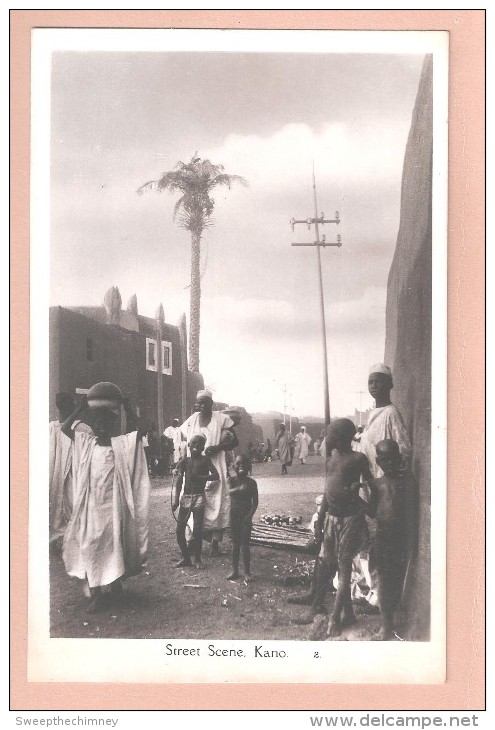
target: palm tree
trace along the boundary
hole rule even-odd
[[[191,276],[189,354],[189,367],[192,371],[199,372],[200,301],[201,297],[200,252],[201,240],[204,230],[214,224],[211,217],[214,209],[214,200],[210,194],[215,187],[226,186],[230,188],[235,181],[247,186],[246,181],[241,176],[225,174],[223,165],[216,165],[207,160],[203,160],[195,155],[189,163],[179,161],[173,170],[164,173],[156,180],[149,181],[138,188],[138,195],[150,190],[160,192],[165,190],[182,194],[174,206],[173,218],[182,227],[191,232]]]

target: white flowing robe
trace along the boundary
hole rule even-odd
[[[72,440],[62,431],[59,420],[55,420],[49,423],[49,541],[53,542],[64,535],[71,516],[74,500],[74,495],[72,473]],[[91,428],[82,421],[75,421],[71,428],[75,432],[81,431],[92,434]]]
[[[62,432],[59,421],[55,420],[49,423],[49,541],[53,542],[63,536],[71,515],[73,501],[72,464],[72,443],[70,438]]]
[[[90,587],[108,585],[119,578],[137,574],[146,559],[148,543],[148,516],[150,483],[144,450],[141,441],[137,442],[137,432],[113,438],[110,446],[98,446],[95,436],[76,432],[74,436],[73,455],[74,507],[64,538],[63,557],[67,573],[78,578],[87,580]]]
[[[165,437],[172,440],[174,449],[173,456],[173,463],[176,465],[181,458],[181,446],[182,436],[180,427],[169,426],[165,429],[164,434]]]
[[[228,472],[225,451],[221,451],[210,458],[219,474],[220,480],[208,482],[206,486],[205,495],[206,502],[203,526],[204,530],[222,530],[228,527],[229,519]],[[206,439],[205,448],[216,446],[220,443],[223,431],[230,429],[234,424],[231,418],[225,414],[218,411],[213,411],[210,422],[207,427],[202,427],[199,422],[200,414],[195,412],[182,424],[180,428],[187,441],[188,449],[188,455],[190,455],[189,446],[191,439],[196,435],[203,435]]]
[[[369,416],[367,425],[361,436],[360,445],[360,451],[366,455],[368,459],[371,472],[375,478],[382,476],[383,472],[376,462],[376,446],[381,440],[388,439],[394,439],[398,444],[400,453],[409,467],[410,464],[412,449],[407,431],[400,413],[392,403],[388,405],[372,410]]]
[[[309,446],[311,442],[311,438],[307,432],[299,432],[295,437],[296,448],[295,457],[296,458],[303,460],[307,459],[309,452]]]

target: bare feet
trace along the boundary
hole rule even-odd
[[[194,564],[194,568],[198,570],[203,570],[204,568],[204,567],[203,563],[199,560],[196,560]]]
[[[239,573],[234,571],[235,572],[233,572],[227,576],[227,580],[235,580],[239,578],[240,577]]]
[[[188,567],[192,567],[193,563],[189,560],[183,559],[176,563],[175,567],[177,568]]]
[[[244,582],[247,583],[251,583],[253,579],[252,575],[250,573],[246,573],[244,577]]]
[[[332,637],[336,637],[341,635],[341,623],[334,619],[330,619],[328,626],[327,634]]]

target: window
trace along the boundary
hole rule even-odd
[[[167,341],[161,341],[161,351],[159,351],[157,341],[150,338],[146,338],[146,369],[152,371],[157,372],[161,370],[162,374],[171,375],[172,373],[172,343]]]
[[[162,341],[161,346],[162,344],[162,374],[172,375],[172,344],[166,341]]]
[[[86,353],[87,361],[93,361],[93,343],[91,338],[87,338],[86,341]]]
[[[155,340],[146,337],[146,369],[157,372],[157,344]]]

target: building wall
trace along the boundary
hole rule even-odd
[[[146,369],[146,337],[156,339],[156,321],[148,318],[139,317],[139,331],[128,331],[119,326],[102,323],[99,313],[86,316],[81,312],[54,306],[50,311],[50,418],[56,417],[55,394],[60,391],[75,392],[76,388],[87,389],[100,380],[115,382],[134,407],[138,406],[142,422],[146,424],[158,423],[158,400],[157,373]],[[174,418],[182,417],[182,375],[180,337],[178,327],[162,323],[162,339],[172,343],[172,375],[161,374],[164,425],[168,424]],[[92,359],[88,358],[88,341],[91,341]],[[193,408],[188,388],[188,408]]]
[[[248,445],[251,441],[255,447],[256,445],[264,442],[266,447],[266,441],[262,429],[254,423],[251,415],[242,407],[236,406],[240,414],[241,418],[239,425],[235,429],[239,445],[234,451],[236,455],[248,452]]]
[[[418,484],[419,503],[418,512],[418,551],[404,599],[408,638],[427,639],[429,635],[430,613],[430,561],[431,403],[431,313],[432,291],[431,266],[432,245],[431,216],[432,148],[432,57],[427,55],[424,62],[405,155],[403,171],[400,224],[395,253],[389,276],[387,296],[385,362],[392,368],[394,383],[392,399],[401,412],[413,442],[412,469]]]
[[[253,424],[261,428],[263,436],[262,440],[266,443],[266,442],[269,437],[273,446],[274,444],[275,437],[279,430],[280,424],[283,423],[283,415],[275,413],[254,413],[252,417]],[[288,420],[286,421],[288,426]]]

